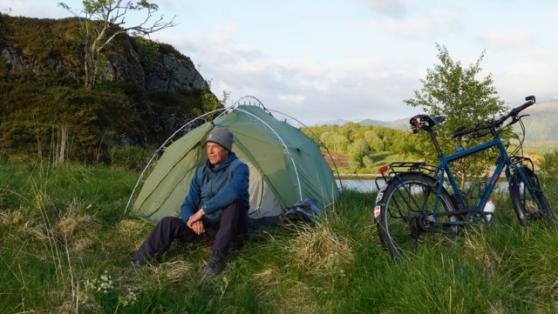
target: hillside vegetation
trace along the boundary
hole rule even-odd
[[[422,247],[410,260],[394,262],[381,246],[369,215],[375,195],[346,192],[315,226],[274,227],[256,230],[247,245],[233,252],[223,275],[213,280],[202,280],[201,271],[209,254],[209,245],[203,243],[186,246],[176,245],[165,255],[163,263],[157,268],[135,268],[130,265],[130,257],[150,231],[151,226],[124,213],[125,204],[138,173],[96,166],[32,164],[0,164],[0,306],[7,313],[36,312],[67,313],[186,313],[364,313],[550,313],[558,310],[556,283],[558,279],[558,238],[556,232],[536,225],[521,229],[515,219],[506,194],[497,196],[496,221],[492,228],[467,228],[460,236],[442,241],[431,247]],[[557,184],[544,181],[553,206],[558,201]]]
[[[79,22],[75,19],[52,20],[15,17],[0,14],[0,160],[77,160],[89,162],[111,162],[123,155],[129,157],[143,154],[143,148],[159,144],[172,132],[189,119],[221,106],[189,58],[180,54],[171,46],[125,35],[116,38],[113,45],[104,52],[97,86],[92,90],[83,89],[83,48],[79,30]]]
[[[324,125],[305,128],[302,130],[315,141],[326,147],[323,152],[332,168],[336,165],[341,174],[376,174],[378,166],[395,161],[424,161],[424,150],[426,146],[432,145],[430,139],[426,137],[424,131],[414,135],[407,125],[407,130],[403,130],[389,127],[348,122],[341,125]],[[527,136],[523,146],[525,155],[531,158],[538,164],[545,153],[550,153],[558,149],[558,141],[550,140],[545,141],[537,139],[542,138],[537,132],[542,129],[548,130],[542,121],[543,126],[537,126],[535,122],[539,119],[534,113],[532,117],[524,118]],[[511,153],[518,145],[518,140],[512,140],[509,147]],[[541,111],[547,113],[546,107],[542,106]],[[431,163],[437,163],[437,160],[425,160]],[[514,131],[520,135],[519,130]],[[444,153],[451,153],[451,150]],[[454,141],[454,145],[459,144]]]
[[[328,161],[332,164],[335,163],[341,173],[376,173],[377,166],[393,161],[409,159],[419,159],[420,148],[413,139],[416,135],[412,134],[411,132],[378,126],[363,125],[356,123],[346,123],[342,126],[332,125],[326,125],[311,127],[302,130],[315,141],[326,146],[332,156],[334,162]]]

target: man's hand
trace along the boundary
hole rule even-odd
[[[201,220],[188,224],[187,224],[189,228],[193,230],[197,235],[200,235],[205,232],[205,230],[204,225],[202,220]]]
[[[203,221],[201,220],[205,213],[202,209],[200,209],[194,214],[189,218],[186,224],[191,229],[198,235],[202,234],[206,230],[204,228]]]
[[[204,209],[199,209],[197,212],[190,216],[189,221],[188,219],[188,224],[201,220],[205,213],[203,210]]]

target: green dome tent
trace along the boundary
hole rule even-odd
[[[175,140],[176,132],[161,148],[164,152],[155,164],[137,196],[131,210],[135,215],[155,223],[165,216],[178,216],[181,205],[187,192],[196,167],[206,160],[206,153],[204,147],[205,138],[214,126],[227,127],[234,135],[233,152],[250,167],[250,210],[249,214],[252,219],[274,220],[287,208],[298,202],[308,199],[314,199],[320,207],[324,208],[332,204],[338,192],[334,177],[321,153],[318,145],[311,139],[296,128],[283,121],[278,120],[254,98],[243,98],[232,108],[224,109],[214,120],[203,124]],[[144,169],[128,203],[129,206],[146,170]],[[256,100],[259,105],[241,103],[242,99]],[[173,139],[172,145],[164,146]]]

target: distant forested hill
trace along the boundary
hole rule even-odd
[[[115,156],[114,148],[143,147],[158,144],[179,126],[193,117],[221,106],[189,58],[181,54],[170,45],[125,35],[120,36],[104,51],[97,84],[91,91],[83,88],[83,47],[78,20],[72,18],[58,20],[15,17],[0,14],[0,159],[25,159],[46,158],[60,160],[73,159],[96,162],[109,160]]]
[[[526,146],[529,150],[541,153],[547,151],[558,148],[558,101],[549,101],[536,104],[522,113],[530,115],[523,119],[526,129]],[[409,119],[405,118],[389,122],[367,119],[360,121],[360,124],[366,125],[377,126],[405,130],[409,130]],[[515,125],[515,131],[520,133],[520,125]]]
[[[400,119],[392,121],[383,121],[368,119],[363,120],[359,122],[360,124],[367,125],[380,126],[388,128],[398,129],[405,130],[409,130],[409,119],[411,118],[402,118],[404,119]]]
[[[423,145],[431,145],[429,140],[422,138],[420,134],[412,134],[409,130],[408,119],[403,119],[390,122],[364,120],[359,123],[345,121],[342,125],[323,125],[306,128],[304,132],[316,140],[326,145],[330,152],[333,160],[343,173],[375,173],[378,166],[392,161],[409,160],[422,160]],[[526,139],[525,146],[527,154],[533,157],[558,148],[558,100],[534,105],[524,112],[530,116],[523,118],[526,129]],[[518,125],[516,132],[520,130]]]
[[[527,135],[526,139],[529,141],[558,141],[558,101],[550,101],[539,103],[537,103],[522,113],[530,115],[523,120],[527,129]],[[358,123],[365,125],[381,126],[386,127],[405,130],[409,130],[409,118],[405,118],[393,121],[381,121],[369,119],[362,120]]]
[[[335,125],[325,125],[312,127],[303,129],[305,133],[314,139],[315,141],[323,143],[329,150],[337,166],[345,173],[376,173],[377,166],[392,161],[408,159],[417,159],[420,155],[422,149],[417,141],[416,135],[406,131],[378,126],[365,125],[357,123],[346,123],[341,126]]]
[[[551,102],[538,103],[524,111],[523,113],[530,115],[523,119],[527,132],[526,139],[529,141],[558,141],[558,101],[549,101]]]

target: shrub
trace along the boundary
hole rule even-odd
[[[545,153],[543,156],[543,160],[540,163],[540,170],[541,176],[542,176],[548,179],[554,179],[558,178],[558,150],[553,150],[555,151]]]
[[[117,146],[109,149],[110,158],[112,166],[120,166],[129,169],[141,170],[145,165],[147,156],[145,149],[140,147],[134,146]]]

